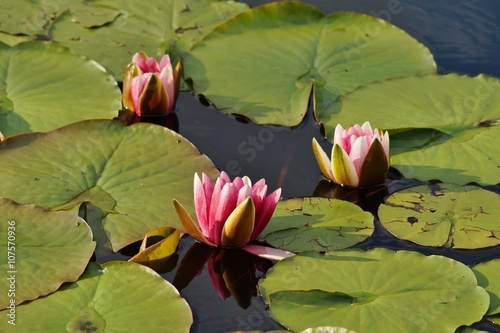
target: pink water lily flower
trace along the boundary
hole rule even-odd
[[[335,183],[345,186],[356,187],[365,187],[379,184],[383,182],[389,168],[389,137],[388,133],[376,128],[373,131],[368,121],[361,126],[357,124],[344,129],[340,124],[335,128],[333,146],[330,160],[317,141],[314,137],[312,145],[315,157],[324,176]]]
[[[248,177],[236,177],[232,182],[226,173],[222,172],[214,184],[206,174],[202,174],[202,179],[195,173],[194,182],[194,198],[195,208],[198,224],[195,223],[180,203],[174,199],[174,205],[180,220],[186,231],[197,240],[210,246],[230,248],[241,248],[258,236],[267,225],[275,209],[281,194],[281,188],[267,196],[267,186],[263,178],[253,185]]]
[[[149,57],[142,51],[137,53],[133,56],[132,61],[127,67],[124,73],[123,84],[123,106],[141,116],[158,116],[165,115],[174,109],[179,90],[181,65],[180,61],[173,70],[169,55],[164,55],[159,63],[153,57]]]

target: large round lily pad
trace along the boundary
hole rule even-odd
[[[14,300],[16,306],[27,300],[31,300],[54,291],[64,282],[73,282],[82,274],[95,249],[91,231],[87,224],[81,218],[65,212],[49,212],[37,205],[19,205],[12,201],[4,198],[0,198],[0,268],[4,275],[0,282],[0,309],[6,308]]]
[[[369,120],[373,127],[391,130],[391,165],[399,170],[405,177],[426,180],[438,179],[444,182],[464,184],[471,182],[490,185],[500,183],[500,146],[497,141],[500,136],[500,95],[500,81],[496,78],[481,75],[474,77],[452,74],[446,75],[430,75],[389,80],[360,88],[338,99],[331,107],[324,111],[319,110],[316,117],[326,125],[328,138],[333,138],[333,132],[338,122],[344,126]]]
[[[478,264],[472,268],[477,278],[479,285],[486,289],[490,296],[490,306],[487,315],[490,316],[496,316],[497,321],[500,317],[500,259],[494,259],[489,261]]]
[[[150,56],[160,57],[166,52],[170,52],[175,61],[196,41],[200,39],[217,24],[248,8],[246,4],[233,1],[207,0],[187,0],[183,1],[171,0],[102,0],[96,1],[74,0],[45,0],[41,1],[21,0],[14,1],[0,0],[0,31],[14,35],[25,34],[33,38],[41,36],[67,46],[97,61],[113,74],[117,80],[121,80],[126,66],[131,60],[132,55],[138,51],[143,50]]]
[[[311,250],[322,252],[347,248],[364,240],[372,234],[374,229],[372,214],[364,211],[358,206],[350,202],[334,199],[309,197],[311,198],[296,198],[278,202],[277,207],[270,222],[260,237],[273,246],[282,249],[297,252]]]
[[[116,261],[102,265],[91,263],[79,280],[73,283],[65,285],[54,293],[16,308],[15,330],[22,332],[128,332],[188,332],[193,320],[191,311],[186,301],[182,298],[174,287],[151,269],[140,264]],[[7,332],[10,327],[4,311],[0,313],[4,319],[0,323],[0,331]]]
[[[214,178],[219,173],[211,161],[182,136],[164,127],[146,123],[140,123],[127,127],[116,121],[108,120],[91,120],[72,124],[48,133],[34,133],[7,139],[0,149],[0,171],[1,195],[23,203],[35,203],[51,210],[67,210],[84,217],[91,227],[100,249],[111,246],[114,251],[144,237],[150,230],[164,226],[180,227],[172,202],[173,196],[184,203],[189,212],[194,214],[193,201],[193,174],[203,172]]]
[[[430,51],[403,31],[380,19],[357,13],[334,13],[326,17],[321,11],[305,3],[284,1],[268,4],[244,12],[218,26],[191,49],[184,59],[184,77],[192,79],[195,92],[205,95],[219,108],[227,112],[243,114],[258,123],[270,123],[291,126],[296,125],[303,119],[313,84],[317,108],[322,110],[338,96],[365,84],[389,78],[410,76],[435,72],[435,64]]]
[[[473,272],[466,266],[454,260],[440,256],[425,256],[416,252],[404,251],[396,252],[380,248],[366,252],[359,250],[344,250],[321,254],[314,252],[306,252],[279,262],[268,272],[266,278],[260,281],[260,290],[266,302],[270,302],[270,313],[281,323],[295,331],[299,331],[308,327],[327,326],[337,326],[346,327],[361,332],[427,332],[431,333],[454,332],[458,326],[468,325],[480,320],[488,309],[489,299],[487,292],[479,286]]]
[[[121,106],[121,93],[115,80],[96,63],[63,46],[50,43],[30,42],[25,42],[12,47],[0,43],[0,131],[6,136],[25,132],[48,131],[80,120],[105,118],[110,119],[116,116]]]
[[[475,186],[462,186],[451,184],[430,184],[410,188],[394,193],[386,199],[384,204],[380,205],[378,213],[381,224],[388,230],[399,238],[409,240],[418,244],[429,246],[441,246],[462,249],[473,249],[489,247],[500,244],[500,225],[497,220],[500,215],[500,196],[493,192],[485,190]]]

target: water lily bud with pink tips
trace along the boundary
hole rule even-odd
[[[181,62],[179,62],[173,70],[169,55],[164,55],[159,63],[152,57],[148,57],[145,52],[140,51],[133,56],[132,61],[127,67],[124,73],[123,84],[123,106],[141,116],[159,116],[166,115],[174,109],[179,90]]]
[[[345,186],[356,187],[364,187],[376,185],[384,182],[389,166],[389,137],[388,133],[378,129],[372,129],[368,121],[361,126],[357,124],[344,129],[340,124],[335,128],[333,146],[330,160],[317,141],[313,137],[312,147],[317,161],[324,176],[335,183]]]
[[[230,248],[241,248],[258,236],[267,225],[275,209],[281,194],[281,188],[267,196],[267,186],[263,178],[253,185],[248,177],[236,177],[232,182],[226,173],[222,172],[214,184],[208,176],[203,173],[201,179],[195,173],[194,182],[194,201],[198,224],[195,223],[180,203],[174,199],[174,204],[176,211],[183,226],[189,234],[199,241],[210,246]]]

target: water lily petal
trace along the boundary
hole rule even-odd
[[[210,211],[212,216],[210,220],[210,224],[211,230],[209,238],[212,241],[218,246],[222,245],[221,244],[221,233],[225,222],[232,213],[237,205],[238,192],[235,187],[232,183],[226,183],[222,188],[217,197],[214,195],[212,199]]]
[[[341,124],[338,124],[335,129],[334,133],[334,137],[333,144],[338,144],[342,147],[344,147],[343,141],[346,133],[345,134],[345,129],[343,128]]]
[[[243,187],[239,189],[238,194],[237,202],[236,204],[238,205],[248,197],[251,196],[252,192],[252,188],[250,186],[246,185],[243,186]]]
[[[197,174],[195,174],[194,179],[194,199],[196,215],[198,220],[199,226],[205,235],[209,235],[209,226],[208,228],[209,220],[209,211],[211,199],[211,193],[207,193],[205,177],[208,178],[205,174],[201,174],[204,179],[203,183]],[[212,185],[212,189],[213,191],[213,186],[209,178],[209,184]],[[210,187],[208,189],[210,192]]]
[[[359,182],[359,178],[357,174],[353,163],[349,157],[344,149],[337,144],[335,144],[332,151],[332,171],[334,178],[338,184],[355,187],[357,187]]]
[[[211,246],[215,245],[205,237],[202,233],[200,229],[195,223],[189,214],[181,204],[175,199],[173,199],[174,206],[177,214],[181,223],[185,229],[186,233],[190,234],[194,238],[199,241],[205,244]]]
[[[383,183],[385,179],[386,174],[389,168],[389,162],[384,151],[382,144],[378,139],[375,139],[370,148],[362,166],[358,185],[363,187],[375,185]]]
[[[279,261],[285,258],[295,256],[296,254],[292,252],[274,248],[269,247],[260,245],[247,245],[242,249],[250,253],[258,256],[262,258],[274,261]]]
[[[383,134],[383,136],[381,142],[383,149],[386,155],[387,160],[389,163],[390,159],[390,144],[389,135],[387,131]]]
[[[164,88],[168,97],[168,112],[172,111],[174,107],[175,101],[175,84],[173,75],[173,71],[171,65],[167,65],[169,66],[164,66],[159,75],[159,77],[162,82]]]
[[[255,216],[255,208],[252,199],[249,197],[235,208],[227,219],[222,230],[221,241],[222,246],[227,247],[240,248],[246,245],[250,241],[250,237],[254,228]]]
[[[133,78],[141,74],[140,70],[134,63],[130,63],[126,68],[124,72],[123,83],[123,91],[122,102],[124,107],[132,111],[135,111],[133,100],[131,94],[131,83]],[[139,96],[139,93],[136,95]]]
[[[173,71],[174,85],[174,105],[178,98],[178,95],[180,90],[180,86],[182,69],[182,63],[179,61],[175,67]]]
[[[132,63],[139,67],[139,68],[142,72],[143,73],[148,72],[146,64],[148,57],[146,53],[142,51],[138,51],[140,52],[135,53],[133,57],[132,58]]]
[[[251,241],[252,240],[256,239],[265,228],[269,222],[273,214],[281,195],[281,188],[278,188],[266,198],[263,201],[259,209],[256,209],[256,214],[254,228],[250,237]]]
[[[254,202],[255,208],[256,206],[256,211],[259,211],[263,201],[266,198],[268,187],[265,183],[265,179],[261,179],[252,187],[252,191],[251,196]]]
[[[145,83],[138,101],[138,108],[134,111],[141,116],[161,115],[165,115],[169,112],[168,107],[169,102],[168,97],[162,83],[160,79],[156,74],[151,74]]]
[[[356,174],[360,174],[362,166],[369,149],[369,142],[367,142],[366,137],[362,136],[361,136],[355,139],[354,144],[353,143],[351,150],[348,155],[354,166],[356,170]]]
[[[322,173],[326,178],[332,181],[335,181],[331,168],[331,162],[327,155],[319,144],[315,138],[313,138],[312,143],[313,152]]]
[[[373,132],[370,124],[367,120],[361,127],[361,131],[360,135],[366,135],[370,136],[373,135],[374,131]]]

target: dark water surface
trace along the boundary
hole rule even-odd
[[[183,92],[178,102],[178,112],[179,132],[213,160],[218,168],[227,172],[233,177],[247,175],[254,181],[265,177],[271,191],[281,186],[284,198],[308,196],[330,196],[355,202],[374,214],[383,197],[395,191],[419,183],[409,180],[400,180],[395,172],[386,183],[388,187],[381,190],[349,191],[336,188],[324,181],[314,158],[311,147],[312,136],[322,141],[320,129],[309,114],[302,124],[293,129],[276,126],[261,126],[250,123],[241,117],[225,115],[190,93]],[[458,1],[432,0],[413,1],[409,0],[311,0],[306,2],[318,7],[326,14],[338,11],[357,11],[382,18],[401,28],[426,45],[434,54],[440,73],[457,72],[472,75],[484,73],[500,77],[500,0],[462,0]],[[213,250],[195,243],[189,236],[181,240],[178,256],[172,259],[162,267],[164,277],[178,288],[190,304],[195,316],[192,332],[215,333],[237,330],[268,330],[282,328],[268,314],[261,298],[256,296],[256,281],[270,265],[245,253],[217,253]],[[422,247],[396,239],[377,225],[374,235],[364,243],[357,246],[366,249],[374,247],[414,250],[426,254],[441,254],[471,265],[493,258],[500,258],[500,247],[474,251],[462,251]],[[473,327],[491,332],[500,332],[500,327],[483,322]],[[232,279],[228,282],[233,296],[229,296],[229,290],[220,287],[223,270]],[[250,0],[246,3],[253,7],[269,1]],[[127,259],[126,250],[113,259]],[[323,147],[331,150],[331,145],[324,141]],[[212,280],[219,286],[219,294],[214,287]],[[491,187],[500,194],[500,186]]]

